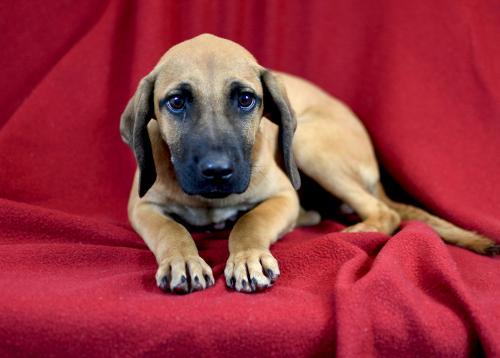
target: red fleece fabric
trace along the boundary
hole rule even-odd
[[[374,233],[340,234],[341,224],[329,219],[315,227],[295,229],[271,248],[281,267],[281,277],[271,290],[249,296],[226,289],[222,275],[227,254],[227,232],[194,234],[201,255],[215,271],[215,288],[183,296],[162,293],[154,284],[155,258],[127,222],[126,205],[135,164],[129,148],[121,142],[118,129],[120,115],[141,77],[147,74],[168,47],[205,31],[237,41],[250,50],[263,65],[305,77],[349,104],[365,123],[373,139],[381,164],[413,198],[426,208],[458,224],[500,240],[500,46],[500,6],[498,0],[343,1],[89,1],[74,7],[74,1],[39,1],[2,3],[0,73],[2,80],[0,130],[0,355],[107,356],[129,355],[284,356],[465,356],[475,354],[500,355],[500,258],[484,257],[444,243],[427,225],[409,221],[392,237]]]

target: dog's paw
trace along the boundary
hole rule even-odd
[[[350,226],[349,226],[343,229],[342,232],[354,233],[359,232],[379,232],[383,231],[373,225],[368,224],[364,222],[361,222],[354,225]]]
[[[250,249],[231,254],[226,264],[224,273],[227,286],[241,292],[252,292],[259,291],[271,286],[279,277],[280,273],[277,261],[268,250]]]
[[[201,257],[197,255],[188,255],[184,256],[179,254],[170,256],[162,260],[156,273],[156,281],[159,288],[165,291],[170,291],[175,293],[182,294],[205,289],[213,285],[215,283],[211,269]]]

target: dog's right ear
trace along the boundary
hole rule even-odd
[[[130,146],[134,153],[140,173],[139,182],[139,196],[142,198],[154,183],[156,179],[156,171],[152,151],[151,143],[147,129],[147,125],[151,119],[155,119],[154,104],[154,88],[156,76],[151,73],[141,80],[135,94],[129,101],[121,117],[120,126],[120,131],[122,139]]]

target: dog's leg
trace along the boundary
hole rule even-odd
[[[312,170],[310,166],[306,168],[302,167],[305,173],[318,182],[322,187],[341,200],[354,210],[362,220],[361,222],[345,229],[346,232],[363,232],[367,231],[391,234],[396,230],[400,223],[400,216],[396,211],[390,208],[380,199],[367,188],[365,188],[364,181],[359,179],[360,175],[347,175],[340,172],[339,168],[328,158],[324,158],[326,154],[319,154],[316,163],[322,163],[322,168],[320,171]],[[337,175],[324,175],[329,172],[337,173]]]
[[[130,208],[130,220],[134,228],[143,239],[156,258],[158,265],[156,280],[158,287],[164,290],[170,290],[177,293],[185,293],[204,289],[214,284],[214,280],[211,268],[206,263],[199,255],[195,244],[189,232],[180,224],[165,215],[153,204],[146,202],[140,202]]]
[[[294,140],[294,153],[299,169],[313,179],[325,189],[351,207],[362,218],[361,222],[344,230],[349,232],[366,231],[375,231],[390,234],[397,228],[400,222],[400,218],[397,212],[390,208],[376,196],[372,189],[376,188],[379,178],[378,167],[368,135],[359,122],[348,109],[336,103],[333,108],[311,109],[302,115]]]
[[[344,202],[356,212],[362,220],[361,222],[346,228],[342,231],[349,232],[380,232],[386,234],[392,234],[398,227],[401,220],[399,214],[395,211],[387,206],[384,202],[364,188],[362,184],[351,178],[345,178],[341,180],[325,180],[321,177],[321,184],[325,189]]]
[[[338,195],[343,201],[355,210],[362,220],[361,222],[345,228],[343,231],[348,232],[379,232],[390,235],[397,229],[401,221],[399,214],[389,207],[373,194],[370,193],[361,186],[354,182],[350,182],[351,188],[342,192]]]
[[[224,273],[228,287],[234,288],[238,291],[249,292],[260,290],[270,286],[278,277],[280,273],[277,261],[272,255],[269,248],[271,244],[284,234],[294,228],[299,212],[299,203],[296,191],[291,190],[271,197],[247,213],[238,220],[230,234],[229,241],[229,256]]]
[[[321,216],[317,211],[311,210],[305,210],[304,208],[300,207],[299,216],[297,220],[296,227],[303,226],[313,226],[319,224],[321,221]]]

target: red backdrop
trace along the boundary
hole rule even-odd
[[[426,225],[411,221],[395,236],[337,233],[341,224],[328,220],[314,228],[296,229],[272,248],[281,265],[282,277],[271,290],[251,296],[226,290],[222,275],[227,252],[227,233],[195,234],[201,254],[214,269],[216,287],[184,297],[162,294],[154,285],[155,259],[126,221],[126,203],[134,167],[133,157],[117,133],[120,114],[140,78],[146,74],[169,46],[205,31],[237,41],[249,49],[263,65],[303,76],[348,103],[367,125],[382,164],[411,196],[433,212],[500,241],[500,168],[498,161],[500,146],[500,6],[497,1],[450,0],[409,2],[393,1],[88,1],[75,7],[74,1],[37,1],[0,5],[1,75],[0,154],[0,353],[68,355],[199,353],[252,355],[317,354],[435,355],[500,354],[500,261],[444,244]]]

